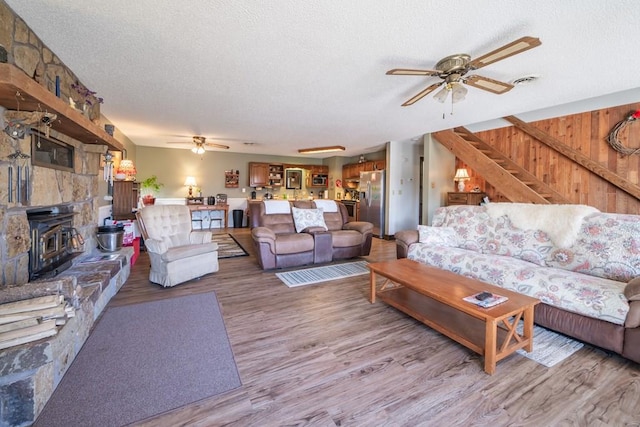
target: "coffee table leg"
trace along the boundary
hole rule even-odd
[[[372,269],[370,272],[370,301],[371,303],[375,303],[376,299],[376,278],[375,273]]]
[[[485,337],[484,360],[485,364],[484,369],[486,373],[491,374],[495,373],[496,363],[497,339],[497,325],[496,321],[487,320],[485,324]]]
[[[523,330],[524,338],[528,340],[528,344],[524,348],[527,352],[531,352],[533,349],[533,332],[534,308],[530,307],[525,309],[524,314],[524,326]]]

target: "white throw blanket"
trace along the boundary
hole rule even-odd
[[[514,226],[524,230],[533,230],[537,229],[545,232],[556,246],[563,248],[570,247],[573,243],[580,229],[583,218],[600,210],[593,207],[584,205],[541,205],[521,203],[490,203],[486,205],[488,214],[495,219],[506,215]]]
[[[265,206],[265,214],[287,214],[291,213],[290,203],[286,200],[266,200],[263,202]]]
[[[335,201],[333,200],[327,200],[318,199],[314,200],[316,207],[323,210],[323,212],[338,212],[338,207]]]

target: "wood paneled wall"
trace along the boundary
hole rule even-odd
[[[605,212],[640,214],[640,200],[610,184],[578,164],[560,154],[513,126],[475,133],[477,136],[498,149],[574,203],[589,205]],[[613,172],[639,186],[640,154],[625,156],[613,149],[606,139],[614,126],[634,111],[640,109],[640,102],[621,106],[539,121],[530,123],[554,138],[596,161]],[[471,169],[467,168],[472,179],[467,184],[466,191],[478,186],[489,195],[493,202],[508,201],[500,193],[498,188],[487,183]],[[640,148],[640,119],[627,125],[623,131],[619,133],[619,140],[626,148]],[[458,159],[455,167],[468,167]]]

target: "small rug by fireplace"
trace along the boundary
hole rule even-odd
[[[60,383],[34,425],[47,426],[122,426],[237,388],[241,383],[215,292],[211,292],[107,309]]]
[[[276,275],[287,287],[295,287],[355,276],[366,274],[370,272],[365,261],[358,261],[356,262],[351,262],[324,266],[277,273]]]
[[[212,241],[218,243],[218,259],[227,258],[237,257],[244,256],[248,256],[248,254],[240,244],[229,234],[212,234]]]

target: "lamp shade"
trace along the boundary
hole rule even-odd
[[[454,179],[456,181],[469,180],[470,178],[469,174],[468,176],[468,171],[464,168],[460,168],[456,170],[456,173]]]
[[[197,185],[195,177],[189,176],[187,176],[184,183],[184,186],[192,186],[190,187],[197,186]]]
[[[119,174],[124,174],[126,180],[135,180],[136,170],[132,160],[124,159],[120,162],[117,172]]]
[[[470,178],[468,174],[468,171],[464,168],[460,168],[456,170],[456,175],[455,173],[454,181],[458,181],[458,191],[463,192],[465,188],[465,186],[464,182],[470,180]]]

